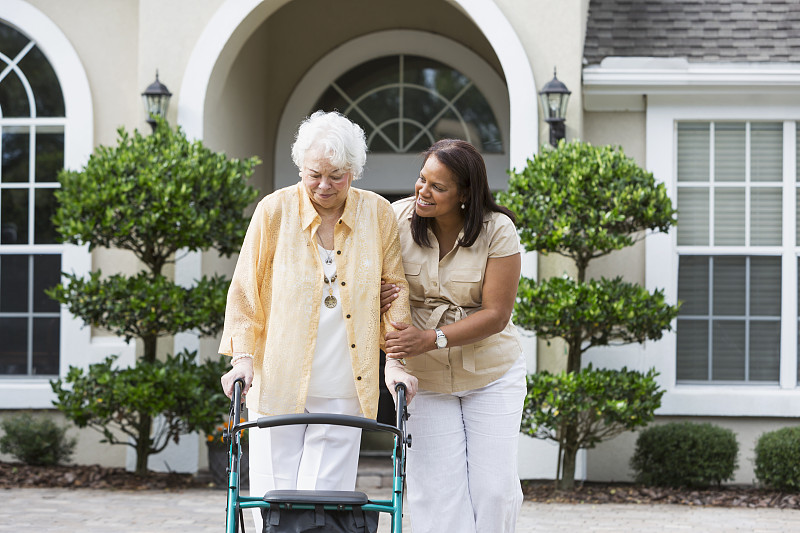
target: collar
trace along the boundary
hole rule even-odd
[[[297,183],[296,188],[299,199],[300,211],[300,216],[303,230],[307,229],[314,224],[321,224],[321,218],[314,207],[301,181]],[[340,220],[351,229],[354,227],[356,210],[358,201],[358,190],[351,185],[346,199],[345,208]]]

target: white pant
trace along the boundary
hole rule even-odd
[[[408,431],[413,439],[407,458],[408,504],[414,533],[456,531],[460,533],[509,533],[514,531],[522,502],[522,495],[517,469],[517,452],[522,410],[526,391],[526,375],[525,360],[522,356],[503,377],[482,388],[451,394],[420,391],[409,406]]]
[[[355,487],[358,465],[361,429],[349,427],[326,425],[293,425],[249,430],[249,473],[250,495],[260,497],[270,490],[341,490],[352,491]],[[355,415],[361,415],[358,398],[337,399],[307,397],[305,412]],[[255,524],[262,524],[260,509],[253,509]],[[255,420],[264,415],[251,410],[248,415],[248,420]]]

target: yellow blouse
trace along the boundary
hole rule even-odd
[[[506,215],[494,212],[485,214],[482,230],[474,244],[470,248],[456,247],[440,260],[438,242],[433,232],[429,230],[431,248],[420,247],[413,241],[410,224],[415,198],[406,198],[392,204],[398,219],[404,269],[409,286],[412,324],[421,329],[430,329],[465,318],[481,308],[483,281],[488,258],[509,256],[520,252],[520,243],[514,224]],[[504,330],[474,344],[433,350],[419,356],[408,358],[406,369],[418,378],[420,389],[443,393],[449,393],[480,388],[501,377],[519,357],[522,352],[517,330],[510,319]]]
[[[307,394],[316,342],[326,342],[317,336],[323,280],[323,270],[315,239],[321,220],[302,185],[298,184],[271,193],[257,205],[243,243],[228,293],[224,328],[219,350],[220,354],[253,353],[255,375],[251,390],[247,397],[247,407],[264,414],[273,415],[303,412]],[[350,187],[344,211],[334,230],[337,275],[355,383],[361,408],[365,416],[375,419],[377,412],[379,368],[379,350],[386,332],[392,330],[389,320],[408,323],[410,319],[407,284],[403,273],[396,219],[389,203],[377,194]],[[380,316],[380,284],[382,279],[404,289],[385,316]]]

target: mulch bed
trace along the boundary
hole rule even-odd
[[[726,486],[701,490],[663,488],[659,487],[648,487],[624,483],[604,483],[586,482],[570,491],[556,490],[552,481],[523,481],[523,493],[526,500],[547,503],[579,503],[592,504],[615,503],[642,504],[676,504],[696,506],[745,507],[767,507],[787,509],[800,509],[800,494],[760,489],[749,486]]]
[[[209,483],[190,474],[164,473],[151,472],[146,476],[139,476],[122,468],[113,468],[93,465],[41,466],[31,466],[18,463],[0,462],[0,488],[79,488],[133,490],[179,490],[193,488],[208,488]]]
[[[625,483],[606,483],[586,482],[569,491],[556,490],[552,481],[522,481],[523,494],[526,500],[544,503],[596,504],[613,503],[638,504],[678,504],[695,506],[750,507],[769,507],[787,509],[800,509],[800,494],[766,490],[747,486],[729,486],[699,490],[647,487]],[[0,462],[0,489],[17,488],[80,488],[126,490],[179,490],[215,487],[207,479],[189,474],[151,472],[146,476],[139,476],[122,468],[103,467],[98,465],[30,466],[17,463]]]

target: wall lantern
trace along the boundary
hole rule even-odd
[[[554,78],[546,84],[539,93],[546,121],[550,127],[550,143],[553,147],[557,146],[558,141],[565,138],[565,119],[568,100],[571,93],[564,84],[556,76],[556,71],[554,67]]]
[[[156,127],[156,122],[153,117],[159,117],[166,118],[168,105],[172,94],[165,85],[160,82],[158,76],[158,71],[156,71],[156,78],[154,82],[150,84],[142,94],[146,115],[146,120],[154,131]]]

